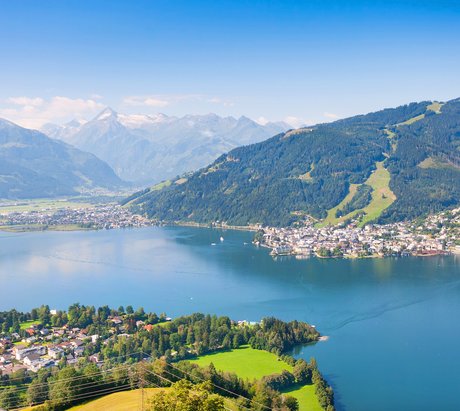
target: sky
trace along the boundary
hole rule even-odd
[[[373,1],[286,0],[272,1],[214,0],[210,1],[180,0],[121,1],[113,0],[19,0],[0,0],[0,116],[27,127],[36,128],[48,122],[61,123],[77,118],[89,119],[107,106],[123,113],[182,115],[214,113],[235,116],[245,115],[261,122],[284,120],[294,125],[319,123],[416,101],[453,99],[460,96],[460,1],[435,0]]]

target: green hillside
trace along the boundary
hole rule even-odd
[[[260,143],[238,148],[219,158],[212,164],[191,175],[181,184],[172,184],[159,190],[147,189],[130,198],[130,206],[158,220],[205,223],[220,221],[235,225],[260,224],[276,226],[287,226],[307,215],[331,223],[336,223],[350,216],[363,214],[362,224],[372,221],[387,222],[408,219],[458,205],[460,201],[460,98],[443,104],[435,102],[412,103],[408,105],[284,133]]]

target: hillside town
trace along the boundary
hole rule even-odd
[[[37,227],[46,228],[75,226],[81,229],[113,229],[117,228],[144,227],[153,225],[152,221],[139,215],[133,213],[117,204],[111,204],[107,205],[96,205],[91,207],[73,208],[68,207],[56,209],[48,208],[36,210],[11,212],[0,215],[0,226],[4,226],[4,228],[25,227]]]
[[[31,321],[27,327],[23,327],[15,332],[5,332],[0,334],[0,383],[2,377],[10,376],[21,370],[37,373],[41,368],[51,368],[63,364],[75,364],[83,358],[98,365],[102,365],[102,358],[98,348],[107,345],[110,340],[115,341],[119,338],[128,338],[138,331],[142,330],[151,331],[153,327],[172,320],[162,314],[156,324],[146,324],[143,320],[138,320],[133,324],[128,324],[126,315],[112,315],[107,318],[108,333],[104,335],[88,334],[88,329],[76,327],[70,327],[66,325],[58,327],[45,327],[38,321]],[[56,315],[56,310],[50,310],[50,315]]]
[[[421,221],[403,222],[383,225],[369,224],[360,228],[356,220],[348,225],[326,226],[321,228],[316,226],[313,220],[307,220],[304,226],[296,228],[277,228],[267,227],[258,231],[254,239],[255,244],[271,248],[272,256],[287,255],[294,255],[300,258],[315,256],[322,258],[355,258],[397,256],[420,256],[443,255],[454,253],[460,253],[460,208],[429,216]]]

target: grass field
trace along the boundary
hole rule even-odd
[[[10,232],[15,233],[29,232],[42,231],[78,231],[91,230],[88,228],[84,228],[77,224],[55,225],[47,225],[35,224],[23,225],[18,224],[14,225],[0,225],[0,231]]]
[[[345,217],[339,218],[335,217],[336,211],[342,208],[349,202],[350,202],[357,190],[359,184],[350,184],[349,192],[345,198],[336,206],[328,211],[327,217],[323,221],[316,226],[319,227],[323,227],[327,225],[334,225],[339,223],[345,220]]]
[[[142,393],[140,389],[135,390],[119,392],[107,395],[102,397],[71,408],[67,411],[130,411],[141,410],[142,398]],[[144,404],[146,405],[149,398],[161,390],[167,390],[167,388],[160,389],[158,388],[144,388]],[[38,406],[26,408],[21,411],[34,411]]]
[[[452,163],[445,162],[441,160],[436,158],[428,157],[417,165],[419,167],[425,169],[430,169],[428,168],[437,169],[444,169],[457,170],[460,168],[459,167]]]
[[[71,408],[67,411],[129,411],[142,410],[142,393],[140,389],[113,393]],[[168,390],[170,388],[144,388],[144,409],[147,409],[148,400],[154,395],[160,391]],[[237,411],[239,410],[234,401],[228,398],[224,398],[225,407],[232,411]],[[22,411],[35,411],[39,406],[24,408]]]
[[[423,119],[425,116],[425,114],[420,114],[420,115],[413,117],[403,122],[396,124],[396,126],[409,125],[410,125],[418,121]]]
[[[199,357],[191,362],[203,366],[207,366],[212,362],[216,369],[224,371],[234,372],[241,378],[247,378],[250,380],[263,378],[263,376],[281,372],[285,370],[292,372],[292,367],[288,364],[278,359],[277,355],[261,350],[256,350],[246,346],[239,349],[206,355]],[[316,397],[314,384],[306,386],[296,386],[282,392],[298,399],[300,411],[321,411],[322,409]]]
[[[433,103],[427,106],[427,110],[430,110],[436,113],[436,114],[440,114],[441,113],[441,109],[443,105],[442,103],[437,102],[433,102]]]
[[[38,320],[30,320],[32,321],[27,321],[20,323],[20,329],[23,330],[30,327],[34,325],[36,325],[40,324],[40,321]]]
[[[395,152],[397,148],[397,140],[395,139],[396,135],[396,133],[388,129],[385,129],[384,131],[388,138],[390,142],[392,150],[392,152]]]
[[[294,397],[298,400],[299,406],[299,411],[322,411],[323,409],[320,404],[315,393],[315,385],[307,385],[305,386],[298,386],[282,391],[283,393]]]
[[[215,353],[202,356],[190,361],[201,366],[207,366],[212,362],[217,370],[233,372],[242,378],[247,378],[250,380],[259,379],[266,375],[282,372],[284,370],[292,371],[292,367],[283,361],[280,361],[276,355],[262,350],[256,350],[247,346],[234,350]]]
[[[73,201],[71,200],[61,200],[39,199],[34,200],[22,200],[14,201],[8,200],[0,201],[0,214],[4,214],[14,212],[38,211],[42,210],[49,209],[57,210],[55,209],[69,208],[76,209],[92,207],[93,205],[89,203]]]
[[[127,391],[111,394],[85,404],[70,408],[69,411],[128,411],[141,410],[142,398],[142,393],[140,389]],[[146,404],[149,398],[162,389],[156,388],[148,388],[144,390],[144,403]]]
[[[359,209],[339,218],[335,217],[335,211],[341,208],[350,201],[357,189],[358,185],[350,185],[350,190],[348,194],[341,203],[328,211],[328,216],[323,222],[318,225],[319,227],[327,225],[327,224],[334,225],[354,217],[359,213],[365,213],[365,214],[360,224],[361,226],[378,218],[384,210],[390,206],[396,199],[395,195],[391,190],[389,186],[391,175],[385,168],[382,162],[376,162],[376,169],[370,176],[365,183],[373,188],[371,201],[366,207]]]
[[[389,207],[396,199],[395,195],[390,189],[389,185],[391,177],[389,172],[385,168],[382,162],[376,162],[376,169],[365,183],[369,185],[373,188],[371,203],[362,210],[366,213],[360,225],[362,226],[368,222],[372,221],[379,217],[385,209]]]
[[[306,181],[309,182],[313,180],[311,173],[314,169],[315,167],[313,163],[310,168],[306,173],[299,176],[298,178],[302,180],[302,181]]]
[[[169,186],[173,183],[172,182],[171,180],[165,180],[151,187],[152,192],[153,191],[157,191]]]

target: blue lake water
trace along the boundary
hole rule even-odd
[[[72,303],[119,306],[124,305],[142,306],[148,310],[175,316],[196,311],[228,315],[234,319],[260,320],[264,316],[272,315],[286,320],[299,319],[315,325],[330,340],[297,349],[295,355],[307,358],[316,357],[320,368],[335,390],[338,410],[366,411],[373,410],[460,410],[460,256],[420,258],[350,260],[298,260],[291,258],[274,260],[264,248],[259,249],[250,244],[252,233],[175,227],[83,232],[0,233],[0,310],[14,308],[25,310],[46,303],[52,308],[66,308]]]

